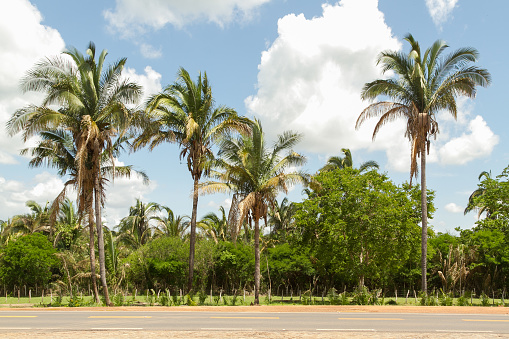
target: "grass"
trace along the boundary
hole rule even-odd
[[[212,302],[208,294],[202,306],[234,306],[249,305],[254,302],[254,296],[248,296],[238,296],[235,301],[233,296],[223,296],[220,301],[217,296],[212,296]],[[40,296],[29,299],[28,297],[11,297],[0,297],[0,305],[5,307],[30,304],[34,306],[49,306],[51,297],[46,294],[43,300]],[[115,301],[115,296],[111,295],[112,302],[116,302],[117,306],[134,304],[143,305],[162,305],[164,302],[161,292],[159,299],[154,295],[149,295],[148,299],[146,295],[139,295],[135,298],[132,296],[124,296],[123,301],[118,298]],[[272,297],[270,303],[267,296],[260,296],[260,304],[265,305],[302,305],[298,296],[281,298],[281,296]],[[407,306],[420,305],[420,299],[409,298],[407,303],[405,298],[398,298],[397,303],[394,298],[384,298],[383,301],[387,307],[396,306]],[[92,296],[83,296],[79,295],[74,300],[74,306],[103,306],[95,303]],[[68,296],[63,297],[59,305],[59,301],[57,295],[53,295],[51,306],[64,306],[68,306],[71,300]],[[313,300],[308,303],[310,305],[329,305],[328,298],[324,297],[324,304],[321,297],[313,297]],[[474,297],[472,306],[482,306],[482,300]],[[186,305],[188,300],[187,297],[183,297],[180,305]],[[198,296],[194,296],[193,300],[196,305],[200,304]],[[501,299],[495,299],[495,305],[502,305]],[[458,305],[457,298],[453,298],[453,306]],[[509,300],[505,299],[505,306],[509,308]],[[489,299],[489,306],[493,306],[493,299]],[[173,298],[170,298],[171,302],[171,306],[175,306]],[[347,298],[350,303],[353,298]],[[389,304],[392,299],[394,305]],[[177,299],[181,299],[179,295]]]

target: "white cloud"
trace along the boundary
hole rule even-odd
[[[128,215],[130,206],[134,205],[137,198],[144,200],[144,197],[151,192],[156,189],[157,185],[156,181],[152,181],[147,185],[144,184],[142,178],[137,175],[133,175],[130,179],[124,178],[115,178],[114,182],[109,185],[106,189],[107,196],[106,201],[104,215],[104,220],[108,227],[112,228],[118,224],[122,218]]]
[[[454,203],[450,203],[446,205],[445,204],[445,209],[450,212],[453,213],[463,213],[464,209],[464,208]]]
[[[410,166],[410,142],[404,138],[405,121],[397,121],[381,129],[377,135],[376,140],[372,142],[372,133],[377,120],[373,119],[366,121],[359,130],[355,130],[355,122],[360,113],[370,103],[361,101],[360,92],[365,83],[380,77],[380,71],[376,66],[376,59],[381,50],[401,50],[401,44],[392,34],[390,27],[385,23],[383,14],[378,9],[378,2],[374,0],[365,1],[343,0],[334,5],[323,4],[323,16],[307,19],[302,15],[288,15],[278,21],[278,36],[269,48],[262,53],[258,76],[257,93],[244,101],[250,113],[261,118],[266,133],[272,138],[284,128],[302,132],[305,138],[299,146],[310,152],[319,153],[337,154],[342,147],[385,152],[388,159],[388,169],[407,172]],[[476,158],[490,154],[498,140],[481,116],[471,119],[472,101],[465,98],[458,98],[458,116],[456,121],[446,113],[439,115],[440,134],[437,140],[431,142],[431,150],[427,159],[428,163],[463,164]],[[465,133],[466,127],[471,132]]]
[[[460,136],[452,139],[445,144],[439,151],[441,163],[446,164],[465,164],[475,159],[487,156],[492,153],[493,148],[499,143],[499,137],[493,133],[487,125],[486,121],[480,116],[476,116],[473,120],[469,122],[468,129],[470,133],[464,133]]]
[[[140,46],[140,51],[145,58],[152,59],[156,59],[162,57],[162,50],[161,48],[157,49],[151,45],[146,43],[142,43]]]
[[[141,100],[140,99],[140,104],[144,104],[146,102],[147,98],[154,94],[158,93],[162,91],[161,78],[161,74],[153,70],[150,66],[146,66],[144,70],[144,74],[137,74],[135,69],[131,68],[124,69],[123,75],[139,85],[141,85],[143,89],[143,96]]]
[[[433,21],[437,27],[441,29],[442,24],[446,22],[450,14],[457,4],[458,0],[426,0],[426,5],[431,16]]]
[[[335,5],[324,4],[322,17],[307,19],[302,15],[288,15],[278,21],[278,37],[267,51],[263,52],[259,69],[257,89],[256,95],[248,97],[245,102],[249,112],[263,118],[265,131],[272,136],[281,132],[281,126],[304,133],[304,139],[300,146],[310,151],[315,152],[336,154],[342,146],[353,150],[361,148],[380,149],[391,149],[394,145],[404,144],[403,133],[396,133],[405,126],[394,125],[391,131],[383,131],[378,135],[376,143],[372,143],[371,136],[374,122],[368,122],[359,131],[355,131],[355,123],[359,114],[369,104],[360,100],[360,92],[364,84],[380,76],[379,70],[376,66],[376,57],[383,49],[400,50],[401,44],[392,35],[391,29],[386,25],[383,14],[378,9],[378,2],[374,0],[364,1],[344,0]],[[401,136],[396,142],[393,135]]]
[[[0,164],[13,164],[17,163],[15,156],[23,146],[20,137],[10,138],[5,131],[5,124],[15,110],[21,108],[31,102],[37,102],[41,97],[32,93],[22,95],[18,87],[21,78],[37,61],[46,56],[55,55],[61,52],[65,46],[64,42],[58,31],[50,27],[41,24],[42,16],[35,6],[26,0],[13,0],[9,1],[0,1],[0,46],[0,64],[9,66],[0,68]]]
[[[169,24],[173,25],[179,28],[196,21],[203,21],[212,22],[222,26],[231,22],[249,19],[254,9],[271,0],[189,0],[185,1],[179,0],[147,0],[143,1],[135,0],[116,0],[116,6],[114,10],[108,10],[103,13],[104,16],[113,30],[127,36],[145,31],[146,27],[156,30],[160,29]]]
[[[13,180],[8,180],[0,176],[0,215],[5,216],[5,219],[9,218],[17,214],[23,214],[28,212],[28,209],[25,205],[26,201],[33,200],[43,206],[48,202],[51,203],[64,187],[63,181],[58,177],[47,172],[43,172],[36,175],[31,181],[21,182]]]

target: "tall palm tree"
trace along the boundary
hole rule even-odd
[[[43,207],[33,200],[28,200],[25,204],[31,211],[31,213],[20,214],[13,217],[11,223],[7,226],[5,231],[8,232],[13,233],[30,234],[38,232],[43,233],[49,233],[50,226],[49,223],[50,208],[48,203]]]
[[[76,154],[74,159],[76,170],[75,184],[78,192],[88,192],[83,195],[78,194],[79,201],[78,208],[82,211],[93,202],[95,215],[88,215],[94,218],[98,237],[100,276],[106,303],[110,304],[106,278],[104,244],[101,215],[101,209],[104,205],[104,183],[101,168],[101,158],[112,146],[114,138],[121,136],[130,123],[130,111],[128,104],[136,104],[141,95],[141,87],[121,76],[126,61],[124,57],[103,70],[107,51],[103,50],[96,61],[95,45],[91,42],[88,47],[85,56],[73,47],[65,51],[63,56],[47,58],[36,64],[20,82],[23,92],[33,91],[45,93],[41,106],[30,105],[16,111],[7,123],[7,128],[11,136],[23,130],[24,141],[44,131],[67,131],[71,132]]]
[[[127,243],[131,248],[136,249],[144,245],[152,237],[154,226],[150,224],[152,220],[156,220],[157,214],[161,208],[157,203],[151,202],[145,204],[140,199],[136,199],[136,202],[134,206],[130,207],[129,215],[121,220],[120,224],[117,227],[119,235],[117,241]]]
[[[273,207],[269,208],[269,222],[272,226],[271,234],[275,234],[282,233],[285,238],[288,231],[291,227],[294,221],[295,205],[291,202],[285,197],[278,206],[277,202]]]
[[[186,233],[190,223],[189,220],[190,218],[186,215],[182,216],[178,215],[175,215],[171,208],[165,206],[161,206],[161,209],[165,210],[166,214],[162,216],[157,216],[153,219],[156,221],[156,226],[154,230],[155,234],[154,236],[157,237],[165,236],[172,237],[177,237],[183,239]]]
[[[448,111],[455,119],[457,115],[456,97],[463,95],[472,98],[476,95],[476,86],[487,86],[491,81],[489,71],[470,65],[478,60],[478,52],[473,48],[461,48],[446,56],[442,55],[448,46],[444,41],[438,40],[422,55],[420,45],[409,33],[404,39],[409,43],[411,48],[408,55],[394,51],[383,51],[378,57],[377,63],[382,65],[382,73],[393,72],[398,77],[394,79],[380,79],[365,84],[361,94],[362,100],[373,100],[380,96],[385,96],[393,100],[373,103],[361,112],[355,124],[358,129],[368,118],[379,117],[373,133],[373,140],[382,126],[399,118],[405,119],[407,125],[405,135],[411,141],[411,154],[410,183],[413,176],[417,177],[417,156],[421,161],[421,197],[422,219],[422,242],[421,247],[422,291],[427,292],[426,267],[427,243],[427,223],[426,156],[429,150],[431,136],[435,137],[439,132],[436,114],[443,110]]]
[[[204,193],[211,193],[220,192],[237,194],[241,199],[238,205],[240,217],[237,227],[241,227],[243,221],[247,218],[254,221],[255,273],[255,304],[259,304],[260,270],[260,227],[259,222],[261,218],[266,219],[269,206],[275,205],[277,196],[280,192],[287,193],[290,185],[307,182],[307,175],[301,172],[287,172],[290,167],[304,165],[306,158],[296,153],[292,149],[301,139],[301,135],[288,131],[279,136],[272,149],[268,149],[264,137],[263,131],[259,121],[255,120],[252,129],[252,136],[240,136],[236,139],[226,138],[221,142],[219,154],[220,159],[215,162],[217,170],[210,174],[218,180],[206,182],[200,187]],[[286,156],[280,155],[287,150]]]
[[[207,165],[213,157],[212,148],[220,138],[235,131],[249,132],[249,120],[238,116],[233,109],[223,106],[215,108],[210,85],[206,73],[202,77],[201,72],[195,83],[185,69],[180,68],[176,82],[168,86],[160,93],[151,98],[147,106],[147,111],[150,115],[150,121],[143,126],[144,131],[134,142],[134,149],[147,145],[152,149],[163,142],[177,142],[181,149],[180,158],[185,158],[193,180],[193,204],[190,229],[190,245],[188,290],[192,289],[193,281],[194,259],[198,198],[198,184],[203,174],[207,172]]]
[[[342,148],[341,150],[344,155],[344,157],[337,156],[333,156],[329,158],[326,165],[320,169],[321,172],[334,170],[335,169],[340,169],[348,167],[353,169],[353,164],[352,155],[350,149],[346,148]],[[365,170],[374,168],[379,169],[379,166],[377,162],[373,160],[364,162],[360,165],[359,169],[361,172]]]
[[[479,197],[483,196],[487,190],[483,187],[479,187],[473,191],[469,197],[467,206],[464,211],[464,215],[475,209],[479,210],[478,211],[478,219],[485,211],[487,217],[490,218],[493,212],[486,206],[477,204],[475,200]],[[491,171],[487,172],[488,171],[484,171],[479,174],[478,180],[481,181],[481,179],[490,180],[492,179]]]

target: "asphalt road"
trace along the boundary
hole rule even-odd
[[[116,312],[72,311],[35,311],[0,311],[0,334],[16,332],[93,331],[116,331],[120,330],[137,331],[295,331],[322,332],[378,332],[446,333],[509,334],[509,315],[463,314],[373,313],[342,313],[338,312],[288,313],[246,313],[156,311],[146,312],[140,311],[132,312],[128,311]]]

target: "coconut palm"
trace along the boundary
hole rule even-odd
[[[160,237],[164,236],[173,237],[177,237],[183,240],[189,227],[190,222],[189,221],[190,218],[186,215],[182,216],[173,214],[175,213],[169,208],[165,206],[161,206],[161,209],[167,213],[162,216],[157,216],[153,219],[156,221],[156,226],[154,230],[154,237]]]
[[[95,214],[94,218],[98,237],[100,276],[106,303],[110,304],[106,278],[104,246],[101,213],[101,208],[104,204],[104,183],[101,168],[101,159],[113,144],[113,139],[123,134],[130,122],[130,110],[127,105],[136,103],[141,95],[141,87],[121,76],[126,61],[124,57],[103,70],[107,51],[103,50],[96,61],[95,45],[90,42],[85,56],[74,48],[65,51],[62,56],[44,59],[28,72],[21,82],[21,87],[24,92],[32,91],[45,93],[45,96],[40,106],[30,105],[16,111],[7,123],[7,129],[12,136],[22,130],[24,142],[43,131],[71,132],[76,154],[74,159],[76,171],[75,185],[78,192],[92,192],[85,195],[78,194],[78,209],[85,212],[93,200]]]
[[[483,196],[487,190],[483,187],[479,187],[473,191],[469,198],[467,206],[464,211],[465,215],[476,208],[478,212],[478,219],[483,213],[487,212],[486,213],[487,218],[490,218],[493,212],[487,206],[476,204],[476,198]],[[479,174],[478,180],[481,181],[484,177],[484,180],[492,180],[491,171],[487,172],[488,171],[484,171]]]
[[[435,137],[439,132],[436,114],[443,110],[448,111],[455,119],[457,115],[456,97],[463,95],[472,98],[476,95],[476,86],[487,86],[492,80],[487,70],[470,65],[478,60],[478,52],[473,48],[461,48],[446,56],[442,56],[448,46],[444,41],[438,40],[422,54],[419,44],[409,33],[404,39],[409,43],[411,48],[408,55],[394,51],[383,51],[378,57],[378,62],[382,67],[382,73],[393,72],[398,77],[394,79],[380,79],[365,84],[361,94],[362,100],[373,100],[381,95],[387,97],[393,101],[382,101],[371,104],[361,112],[355,124],[358,129],[368,118],[379,117],[373,133],[373,140],[382,126],[402,117],[406,122],[405,136],[411,141],[411,152],[410,183],[413,176],[417,177],[417,156],[421,161],[421,197],[422,219],[422,244],[421,248],[422,290],[427,292],[426,267],[427,239],[427,221],[426,160],[426,155],[429,151],[431,137]]]
[[[329,158],[326,165],[320,169],[321,172],[330,171],[337,169],[347,168],[345,167],[353,168],[353,164],[352,155],[350,149],[342,148],[341,150],[344,155],[344,157],[337,156],[333,156]],[[359,170],[362,172],[366,170],[376,168],[374,169],[379,169],[379,164],[375,161],[371,160],[365,162],[360,165]]]
[[[157,203],[151,202],[145,204],[140,199],[136,199],[136,202],[134,206],[130,207],[129,215],[121,220],[120,224],[117,227],[118,236],[117,241],[129,245],[132,249],[136,249],[142,246],[150,240],[154,232],[153,233],[154,226],[150,224],[152,220],[156,220],[157,214],[161,208]]]
[[[147,108],[150,120],[142,126],[144,131],[134,142],[134,148],[150,145],[150,150],[164,142],[177,142],[181,149],[180,157],[186,161],[193,180],[193,204],[190,228],[190,245],[188,290],[192,289],[193,281],[194,259],[198,198],[198,184],[203,174],[207,172],[207,164],[213,157],[212,148],[220,138],[235,131],[249,132],[249,120],[238,116],[233,109],[223,106],[215,108],[210,85],[206,73],[202,77],[201,72],[195,83],[185,69],[180,68],[177,81],[167,87],[160,93],[150,98]]]
[[[269,206],[275,206],[277,196],[280,192],[287,193],[290,186],[294,184],[307,182],[307,175],[301,172],[287,172],[291,166],[299,166],[305,163],[306,158],[296,153],[292,149],[301,139],[301,135],[293,132],[286,132],[279,136],[272,149],[268,149],[264,137],[263,131],[259,121],[255,120],[252,129],[252,136],[240,136],[236,139],[226,138],[220,144],[219,159],[215,163],[217,170],[210,174],[218,181],[209,181],[202,184],[201,188],[204,193],[211,193],[220,192],[237,194],[240,198],[239,206],[240,218],[237,227],[241,226],[246,217],[254,222],[255,272],[255,304],[259,304],[260,270],[260,227],[259,222],[262,217],[266,220]],[[280,155],[287,150],[287,155]]]
[[[289,202],[287,198],[285,197],[278,206],[277,202],[273,207],[269,208],[269,224],[272,225],[271,234],[275,235],[280,233],[283,234],[283,240],[286,235],[288,231],[292,226],[294,220],[295,206],[293,203]]]
[[[226,241],[231,239],[231,235],[230,228],[228,224],[228,220],[223,206],[220,206],[219,210],[221,213],[221,217],[219,217],[213,212],[206,215],[198,222],[197,226],[204,232],[206,236],[212,238],[216,244],[220,241]]]

